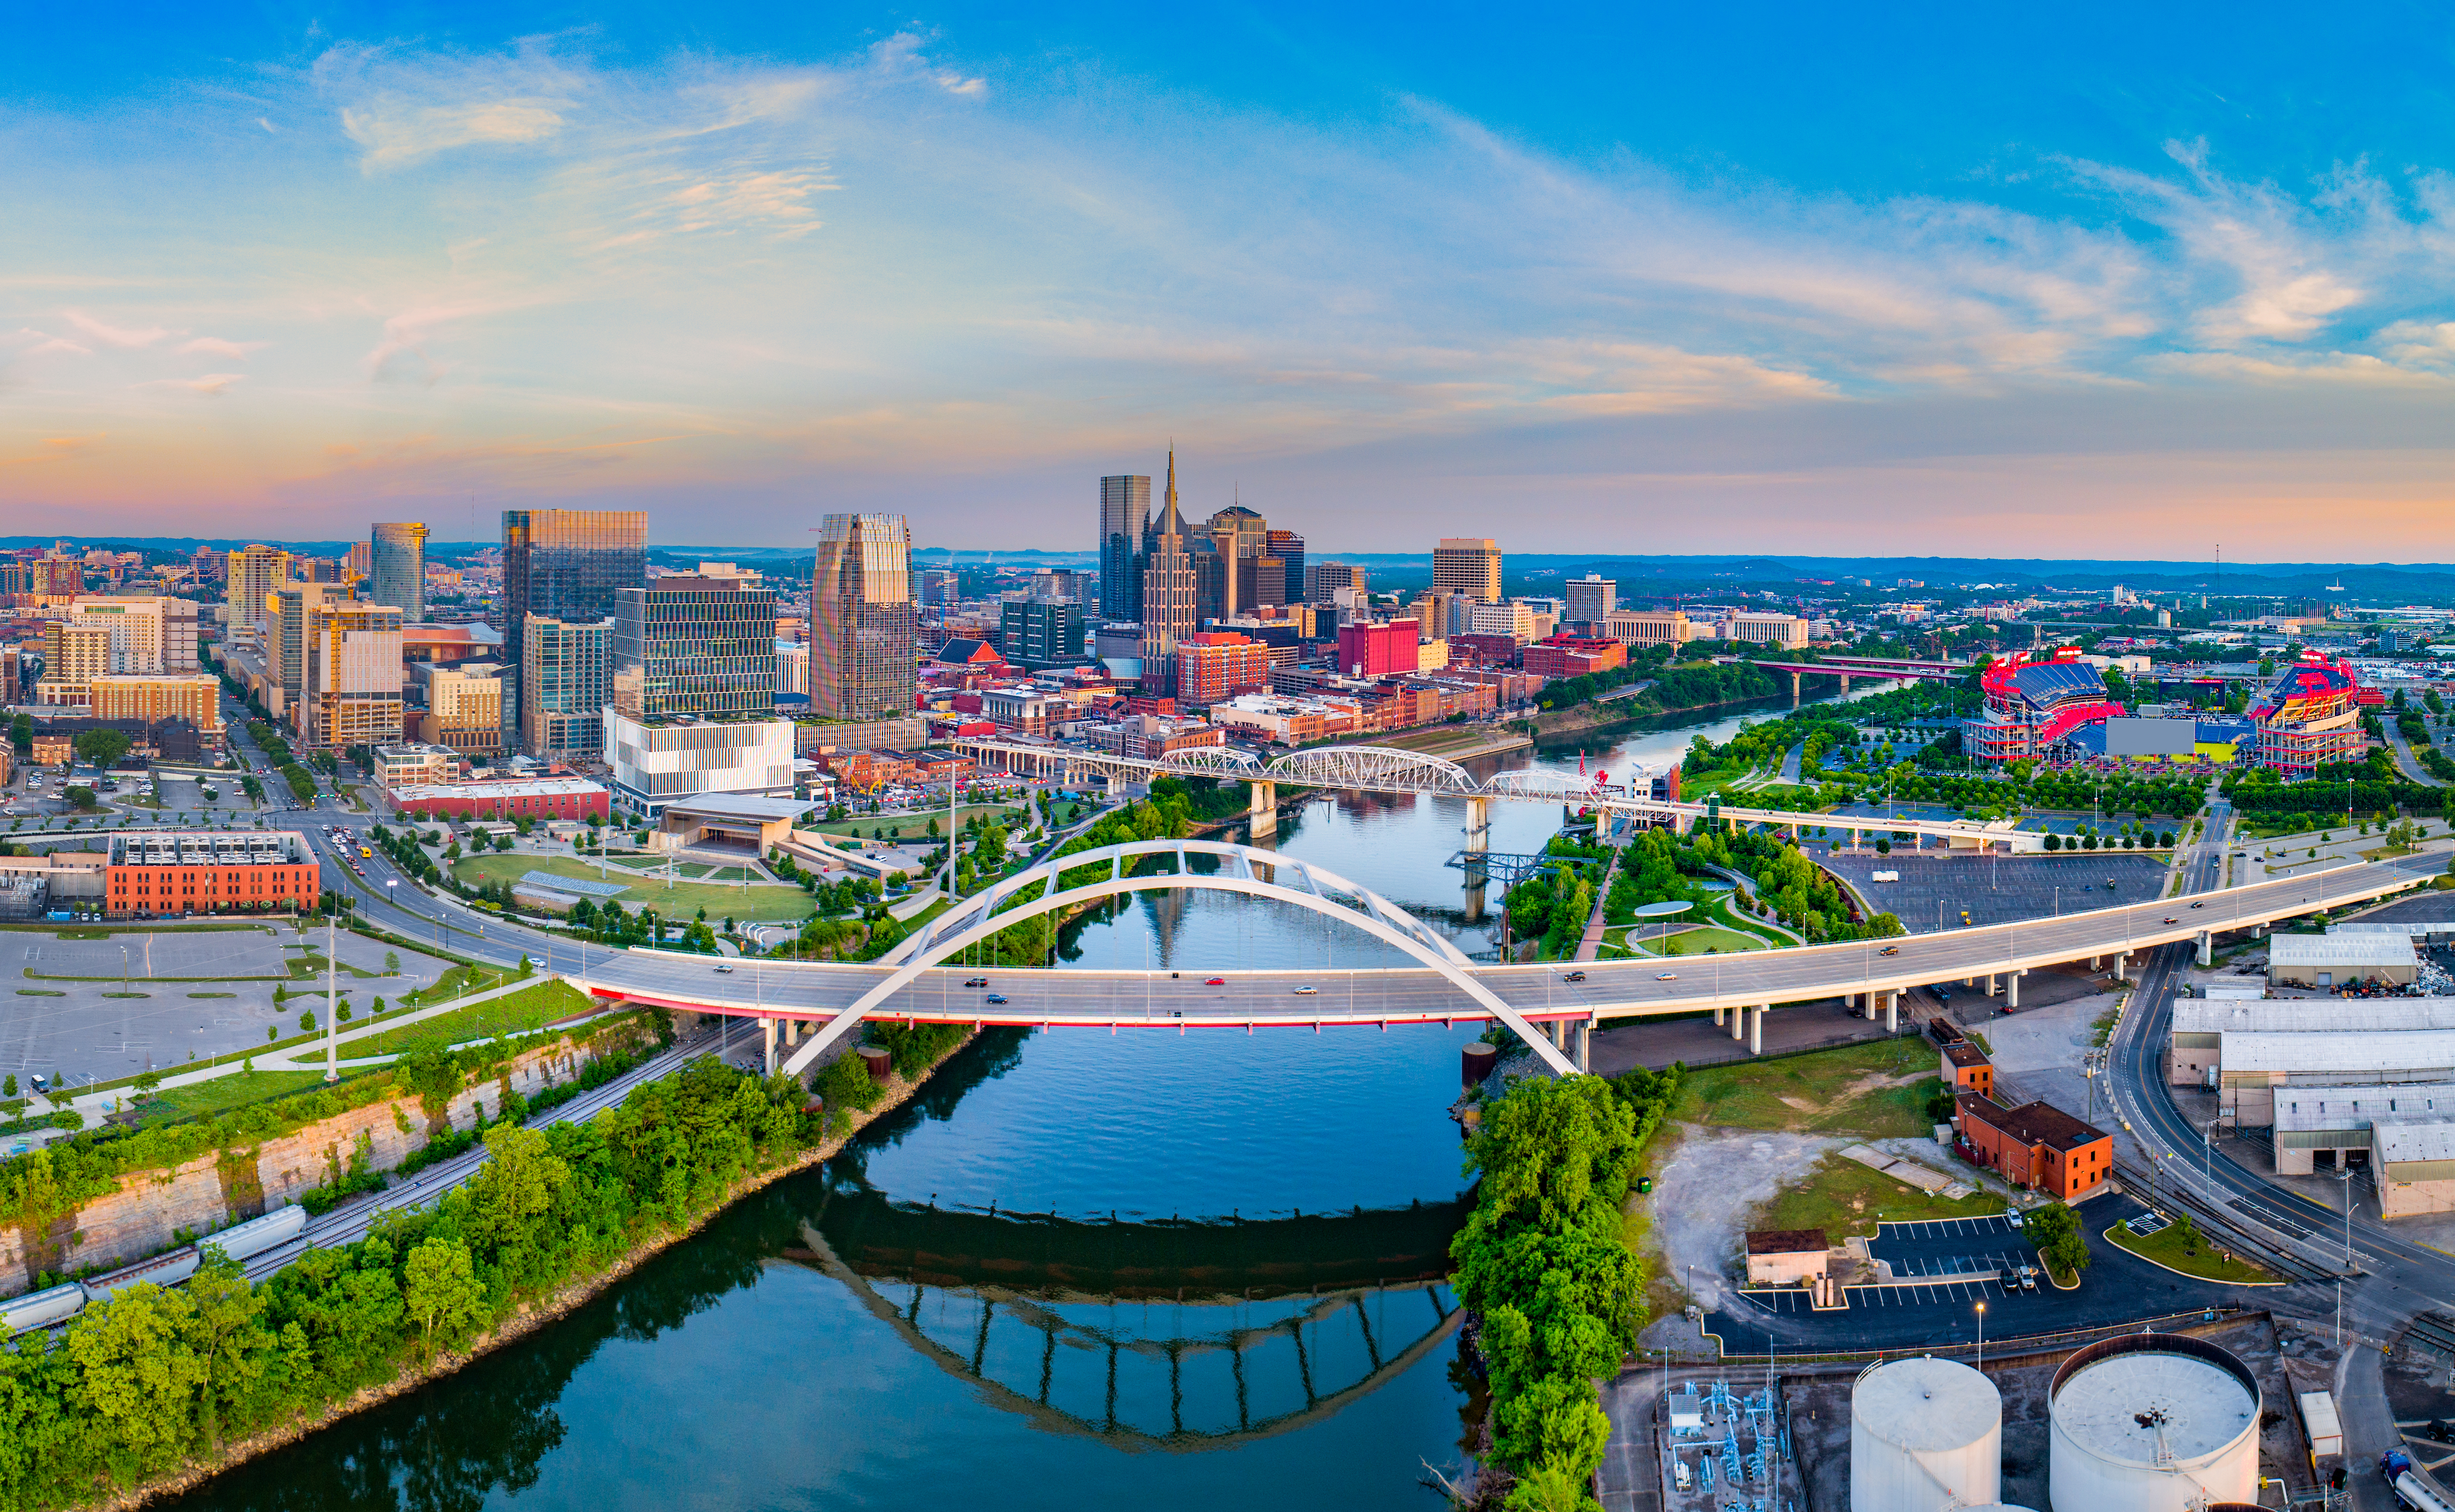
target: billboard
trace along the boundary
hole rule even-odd
[[[2190,756],[2195,754],[2197,723],[2196,719],[2143,718],[2112,718],[2106,722],[2108,756]]]

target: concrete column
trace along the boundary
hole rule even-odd
[[[1897,990],[1885,993],[1886,1020],[1888,1033],[1898,1034],[1898,1009],[1900,993]]]
[[[1847,674],[1841,674],[1839,677],[1839,690],[1841,695],[1846,697],[1850,690],[1851,676]]]
[[[2127,955],[2119,954],[2114,956],[2112,973],[2115,979],[2119,981],[2128,981],[2127,967]]]
[[[2088,959],[2089,969],[2093,972],[2102,969],[2102,957],[2099,955],[2093,955]]]
[[[1733,1007],[1730,1016],[1730,1028],[1732,1039],[1735,1042],[1743,1038],[1747,1010],[1743,1007]]]
[[[1998,974],[1990,974],[1987,978],[1986,995],[1991,996],[2000,996],[2002,992],[2002,977]]]
[[[2199,934],[2197,941],[2197,964],[2203,969],[2213,965],[2212,943],[2212,931],[2203,931]]]
[[[1790,675],[1792,685],[1792,693],[1795,707],[1800,701],[1802,677],[1800,674],[1793,671]]]
[[[1716,1027],[1721,1027],[1724,1022],[1724,1015],[1725,1011],[1722,1007],[1717,1005],[1714,1010],[1714,1022]]]
[[[1275,781],[1252,781],[1248,783],[1249,796],[1248,812],[1248,833],[1256,838],[1275,835],[1276,816]]]
[[[1591,1040],[1595,1022],[1591,1018],[1576,1026],[1576,1051],[1574,1058],[1578,1071],[1591,1074]]]
[[[1759,1005],[1752,1010],[1750,1015],[1751,1020],[1750,1046],[1752,1054],[1760,1056],[1762,1052],[1763,1021],[1765,1014],[1769,1005]]]
[[[1489,849],[1490,813],[1491,798],[1485,796],[1470,796],[1468,800],[1468,815],[1465,832],[1466,841],[1464,848],[1468,853],[1482,853]]]
[[[760,1021],[762,1030],[764,1073],[771,1076],[776,1072],[777,1060],[776,1051],[777,1020],[773,1018],[762,1018]]]
[[[2015,971],[2005,977],[2005,1006],[2016,1009],[2019,1005],[2019,979],[2025,973]]]

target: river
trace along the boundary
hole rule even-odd
[[[1422,1465],[1456,1468],[1465,1396],[1455,1380],[1454,1302],[1436,1278],[1465,1199],[1451,1103],[1465,1028],[1369,1032],[999,1032],[968,1045],[906,1106],[869,1128],[837,1159],[745,1200],[572,1316],[444,1381],[233,1471],[172,1504],[185,1511],[743,1508],[1245,1509],[1273,1502],[1348,1509],[1438,1508]],[[1199,968],[1392,965],[1395,953],[1310,915],[1211,895],[1152,895],[1066,935],[1071,963]],[[1350,796],[1306,805],[1274,842],[1421,913],[1474,950],[1489,942],[1446,858],[1459,847],[1463,800]],[[1600,764],[1664,766],[1693,740],[1788,708],[1786,698],[1739,714],[1618,734]],[[1561,816],[1547,803],[1494,804],[1491,849],[1537,850]],[[1577,766],[1573,752],[1509,755],[1487,764]]]

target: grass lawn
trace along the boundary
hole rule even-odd
[[[388,1011],[429,1005],[440,1000],[491,989],[513,979],[513,973],[509,968],[455,966],[447,970],[432,986],[401,996],[397,1001],[389,1003]]]
[[[2006,1210],[2004,1200],[1985,1191],[1957,1200],[1930,1195],[1834,1153],[1819,1160],[1801,1182],[1781,1192],[1751,1220],[1749,1227],[1779,1229],[1822,1228],[1836,1244],[1848,1235],[1875,1236],[1878,1222],[1990,1216]]]
[[[2189,1276],[2222,1282],[2249,1283],[2276,1281],[2277,1278],[2266,1270],[2239,1258],[2225,1259],[2201,1234],[2191,1246],[2197,1253],[2186,1253],[2182,1227],[2172,1223],[2144,1238],[2132,1233],[2127,1223],[2117,1223],[2103,1232],[2106,1239],[2119,1247]]]
[[[942,837],[947,825],[947,812],[942,808],[912,813],[868,816],[799,826],[823,835],[839,837],[853,836],[869,838],[899,828],[906,839],[929,837],[929,826],[934,820]],[[983,816],[986,822],[1005,825],[1011,834],[1014,823],[1024,817],[1024,810],[1012,805],[964,803],[957,812],[957,827],[968,824],[975,816]]]
[[[193,1118],[208,1118],[237,1107],[303,1091],[322,1083],[320,1071],[277,1072],[268,1071],[244,1071],[190,1085],[166,1089],[152,1098],[141,1121],[148,1123]],[[157,1107],[170,1111],[158,1120],[153,1113]]]
[[[508,1033],[540,1030],[547,1022],[586,1010],[591,1004],[587,996],[560,981],[549,981],[522,991],[405,1025],[377,1036],[341,1043],[343,1058],[398,1054],[423,1047],[442,1048],[457,1043]]]
[[[688,919],[703,907],[713,924],[727,917],[750,921],[798,921],[811,915],[809,897],[799,886],[773,884],[730,885],[683,881],[667,887],[662,880],[637,878],[625,892],[612,898],[630,914],[651,907],[667,919]],[[490,854],[463,858],[453,866],[455,876],[473,886],[482,881],[516,882],[529,871],[589,880],[599,879],[596,867],[564,857]]]
[[[1647,947],[1660,954],[1672,956],[1696,956],[1708,954],[1728,954],[1765,950],[1771,948],[1759,937],[1718,927],[1708,926],[1692,929],[1661,940],[1647,940]]]
[[[1692,1071],[1674,1117],[1683,1121],[1717,1126],[1908,1138],[1932,1136],[1924,1102],[1936,1084],[1936,1054],[1922,1038],[1907,1036],[1766,1061],[1750,1061]]]

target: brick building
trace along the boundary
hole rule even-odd
[[[303,836],[291,832],[247,833],[193,832],[113,836],[111,839],[105,869],[105,913],[108,917],[159,917],[188,913],[250,912],[311,908],[320,897],[320,867]]]
[[[598,783],[575,776],[427,784],[407,784],[386,791],[385,800],[394,813],[422,817],[553,818],[584,820],[592,816],[602,819],[609,816],[609,790]]]
[[[1993,1070],[1990,1059],[1973,1043],[1964,1038],[1944,1044],[1939,1051],[1939,1077],[1957,1093],[1971,1093],[1982,1098],[1992,1099],[1994,1092]]]
[[[1527,647],[1522,654],[1523,671],[1545,677],[1567,678],[1626,666],[1626,646],[1613,638],[1554,635]]]
[[[1177,642],[1175,697],[1180,703],[1201,708],[1245,694],[1268,688],[1270,681],[1269,648],[1250,637],[1231,632],[1213,632],[1184,636]]]
[[[2041,1100],[2007,1110],[1988,1099],[1963,1091],[1957,1097],[1956,1122],[1966,1157],[1976,1163],[1995,1169],[2008,1181],[2022,1183],[2066,1201],[2093,1193],[2111,1174],[2113,1162],[2111,1136]]]
[[[1336,663],[1338,670],[1349,676],[1372,677],[1415,672],[1418,667],[1421,628],[1417,620],[1411,618],[1377,624],[1356,623],[1338,627]]]

